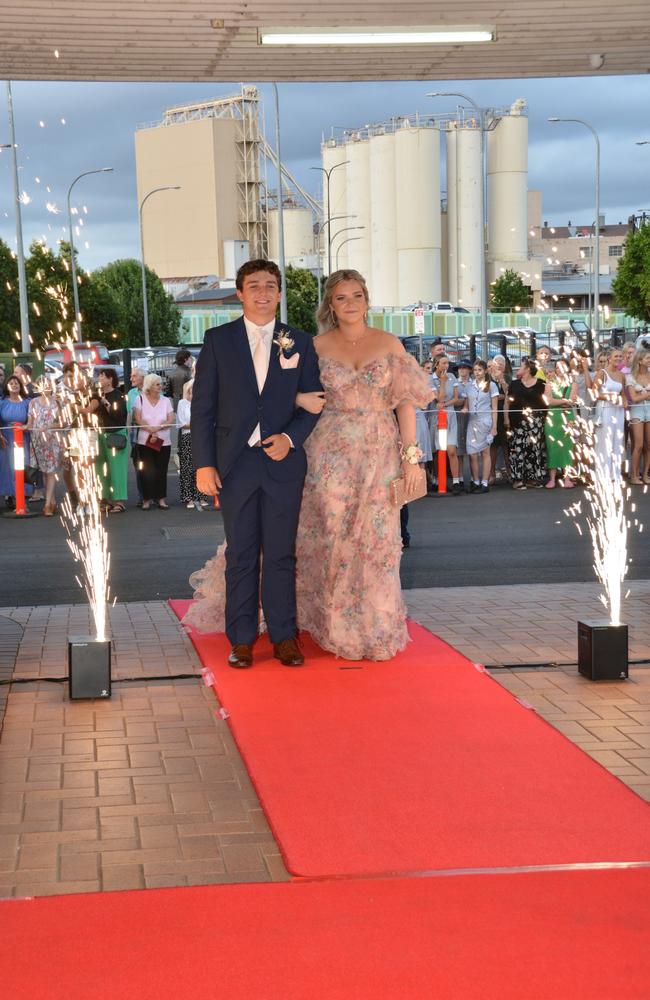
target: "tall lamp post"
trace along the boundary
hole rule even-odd
[[[342,228],[332,235],[330,232],[330,246],[332,245],[337,237],[343,233],[353,230],[359,230],[367,228],[363,225],[359,225],[357,226],[349,226]],[[344,240],[339,245],[336,252],[336,270],[338,270],[338,261],[340,249],[349,240]],[[359,240],[362,237],[358,237]]]
[[[348,237],[340,243],[337,249],[336,254],[336,267],[338,271],[338,258],[341,248],[347,243],[353,241],[363,239],[360,237]],[[357,228],[366,228],[364,227],[354,227]]]
[[[158,192],[168,190],[179,190],[181,186],[176,185],[172,186],[163,186],[150,190],[142,199],[139,206],[139,228],[140,232],[141,266],[143,305],[144,337],[145,348],[150,346],[149,329],[148,303],[146,273],[144,254],[143,227],[143,209],[146,202],[151,196]]]
[[[316,230],[317,264],[318,298],[318,305],[320,306],[322,299],[321,278],[322,280],[322,268],[320,248],[320,238],[324,228],[330,226],[333,221],[357,217],[353,215],[336,215],[329,218],[320,223],[317,223]]]
[[[67,194],[67,206],[69,230],[69,237],[71,260],[71,274],[74,308],[74,329],[76,329],[78,342],[82,342],[82,325],[79,304],[78,289],[76,267],[71,205],[71,193],[76,183],[83,177],[88,175],[113,171],[113,167],[106,167],[83,172],[78,175],[72,182],[69,187]]]
[[[331,232],[329,225],[332,219],[331,214],[330,191],[330,178],[333,171],[338,168],[344,166],[351,161],[345,159],[329,168],[314,166],[309,169],[321,171],[325,176],[326,180],[327,204],[327,217],[326,221],[328,228],[328,278],[332,270],[332,241]]]
[[[280,310],[280,318],[282,323],[287,323],[287,301],[285,247],[282,187],[282,170],[281,151],[279,94],[276,82],[272,84],[274,90],[276,118],[275,122],[276,138],[276,150],[278,181],[278,230],[279,252],[279,264],[282,280]]]
[[[10,142],[6,148],[12,148],[12,163],[16,236],[16,250],[18,274],[21,338],[21,351],[30,352],[29,319],[23,241],[21,207],[18,177],[17,152],[13,111],[13,103],[10,81],[6,81],[6,86]]]
[[[477,116],[481,133],[480,151],[481,161],[481,222],[482,228],[481,251],[481,274],[480,297],[481,325],[482,334],[481,341],[481,349],[482,355],[486,360],[488,356],[488,322],[487,317],[488,301],[487,268],[488,219],[487,206],[487,173],[486,140],[486,125],[487,109],[479,107],[475,101],[466,94],[459,92],[434,92],[426,95],[428,97],[457,97],[467,102],[474,110]]]
[[[600,261],[600,143],[598,134],[592,125],[583,119],[573,118],[548,117],[549,123],[576,123],[584,126],[591,132],[595,141],[595,221],[594,228],[595,262],[592,258],[592,270],[594,274],[593,306],[594,312],[594,323],[597,335],[600,321],[599,314],[599,283]]]

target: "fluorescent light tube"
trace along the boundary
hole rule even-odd
[[[434,28],[410,29],[405,28],[385,29],[372,28],[368,30],[320,28],[307,29],[276,28],[258,31],[260,44],[282,46],[336,46],[349,45],[353,46],[376,45],[441,44],[451,45],[478,42],[494,41],[495,34],[493,30],[473,28],[464,29],[460,28],[438,29]]]

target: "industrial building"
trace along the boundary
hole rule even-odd
[[[482,166],[480,121],[464,107],[452,115],[409,116],[343,133],[324,141],[321,154],[326,180],[323,187],[324,217],[336,220],[324,228],[322,249],[325,271],[330,258],[333,267],[353,267],[367,275],[374,304],[385,307],[446,299],[471,310],[479,308],[483,233],[481,213]],[[491,111],[486,118],[487,160],[487,243],[488,279],[492,280],[509,267],[519,271],[533,290],[541,289],[541,272],[529,258],[527,236],[528,122],[523,101],[516,101],[511,108]],[[446,197],[442,197],[442,169],[446,180]]]
[[[462,107],[450,114],[410,115],[356,129],[340,130],[322,142],[322,200],[314,199],[283,164],[282,196],[286,263],[326,275],[329,268],[354,267],[367,277],[374,307],[391,309],[446,300],[473,311],[480,308],[483,228],[480,209],[482,181],[481,124],[472,110]],[[161,121],[138,128],[135,139],[139,204],[146,198],[142,213],[144,258],[172,293],[191,303],[199,290],[232,284],[238,265],[253,255],[279,260],[277,160],[263,133],[260,94],[254,86],[244,86],[234,96],[165,110]],[[518,271],[533,291],[533,305],[539,304],[542,288],[567,307],[587,305],[593,240],[589,226],[552,227],[541,221],[541,192],[528,191],[528,121],[525,104],[521,99],[508,108],[491,110],[485,118],[487,255],[488,281],[493,281],[508,268]],[[629,224],[601,228],[601,287],[607,299]]]
[[[240,93],[232,97],[166,109],[161,121],[140,126],[135,135],[138,203],[157,188],[178,186],[179,190],[161,190],[148,200],[142,212],[142,231],[145,263],[164,280],[210,275],[235,277],[226,273],[238,262],[231,244],[245,242],[247,255],[265,256],[267,251],[266,221],[264,215],[264,188],[261,158],[264,143],[259,120],[259,93],[254,86],[242,86]]]

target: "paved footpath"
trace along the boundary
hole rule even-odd
[[[0,742],[0,896],[25,896],[211,883],[282,880],[289,877],[247,774],[211,691],[196,679],[202,665],[166,602],[120,604],[110,610],[114,648],[112,697],[110,701],[68,702],[66,685],[55,679],[66,676],[67,636],[89,630],[88,611],[83,605],[0,609],[0,681],[7,676],[15,653],[14,685],[2,687],[6,709]],[[410,615],[474,660],[488,665],[495,679],[648,801],[650,797],[650,581],[633,582],[623,616],[630,625],[630,660],[647,661],[631,667],[629,681],[592,683],[578,675],[576,665],[576,619],[602,618],[597,586],[588,584],[413,590],[406,592]]]

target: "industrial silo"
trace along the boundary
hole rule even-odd
[[[446,131],[446,175],[447,197],[447,237],[448,259],[448,299],[456,305],[458,298],[457,267],[458,269],[457,240],[458,219],[457,214],[457,161],[456,122],[450,122]]]
[[[369,140],[371,247],[371,270],[368,280],[372,306],[394,307],[399,304],[397,269],[396,226],[395,151],[394,133],[383,131],[372,134]]]
[[[371,226],[370,201],[370,152],[369,141],[362,137],[361,133],[352,133],[346,145],[347,171],[347,213],[349,218],[333,228],[335,233],[344,228],[355,227],[337,236],[333,244],[333,267],[350,267],[356,269],[369,281],[371,270],[371,244],[370,240]]]
[[[460,123],[456,131],[456,194],[457,234],[456,303],[471,310],[480,308],[481,297],[482,245],[483,233],[482,202],[481,131],[478,122],[471,120]]]
[[[396,234],[398,278],[398,304],[403,306],[420,301],[435,301],[441,297],[441,233],[439,155],[439,132],[437,128],[413,126],[406,120],[395,132]]]
[[[491,278],[497,277],[503,267],[519,270],[527,264],[527,221],[528,119],[522,112],[525,108],[524,101],[518,101],[512,106],[510,114],[501,118],[493,130],[488,131],[488,175],[489,257]]]
[[[283,221],[286,264],[295,264],[301,259],[313,255],[314,247],[313,217],[310,209],[293,204],[284,204],[283,209]],[[267,213],[269,256],[271,260],[279,261],[279,246],[278,213],[277,209],[272,209]]]
[[[329,227],[325,225],[322,230],[321,243],[323,258],[323,273],[327,274],[328,262],[328,243],[332,235],[349,222],[343,217],[347,216],[347,174],[344,162],[347,158],[347,147],[338,143],[333,138],[324,142],[322,149],[322,165],[325,170],[330,171],[329,180],[329,206],[328,202],[328,184],[326,175],[322,173],[323,185],[323,193],[324,221],[329,217],[332,221]],[[335,257],[333,253],[332,258],[332,269],[336,267]],[[345,246],[339,258],[343,264]],[[337,243],[344,237],[340,237]]]

